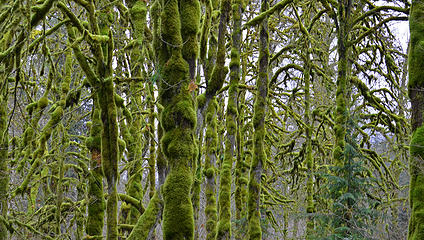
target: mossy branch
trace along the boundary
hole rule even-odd
[[[145,209],[141,201],[135,198],[125,194],[121,194],[122,193],[118,194],[118,196],[120,199],[120,200],[132,205],[133,206],[142,214],[145,212]]]
[[[289,4],[293,2],[293,0],[284,0],[279,2],[272,7],[267,10],[268,11],[263,12],[248,22],[244,24],[243,29],[254,26],[258,25],[267,17],[271,15],[275,12],[279,11],[283,9]]]
[[[144,212],[138,220],[137,223],[132,230],[131,234],[129,235],[128,240],[147,239],[154,229],[160,218],[163,206],[163,201],[160,196],[160,191],[155,191],[155,193],[149,202],[147,209]]]

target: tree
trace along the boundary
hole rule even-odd
[[[407,54],[393,24],[407,20],[411,5],[406,1],[339,1],[317,0],[299,1],[157,0],[153,1],[35,0],[22,1],[0,0],[0,80],[0,210],[0,239],[229,239],[289,239],[312,239],[329,236],[352,238],[390,239],[406,233],[408,176],[411,176],[411,206],[410,237],[419,236],[419,168],[420,105],[419,81],[420,57],[419,30],[420,1],[414,1],[411,11],[411,35],[409,95],[413,112],[410,117],[406,105]],[[409,145],[409,119],[415,132]],[[331,220],[328,228],[321,228],[323,219]],[[408,158],[412,169],[408,174]]]
[[[422,20],[420,16],[423,14],[424,4],[422,1],[413,1],[411,8],[410,19],[409,23],[410,29],[409,71],[409,80],[408,84],[409,96],[411,100],[411,106],[412,114],[411,118],[412,132],[412,138],[410,144],[410,152],[411,156],[410,163],[410,174],[411,178],[410,183],[410,196],[411,216],[409,224],[408,239],[414,240],[422,238],[424,235],[424,226],[422,213],[423,211],[423,195],[422,193],[423,189],[422,182],[424,178],[422,166],[423,154],[422,148],[423,146],[423,99],[423,92],[421,91],[424,83],[421,76],[422,67],[423,67],[421,42],[422,44]]]

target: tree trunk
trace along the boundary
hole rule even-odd
[[[424,128],[423,124],[424,102],[424,52],[423,48],[424,36],[424,20],[422,16],[424,15],[424,1],[413,1],[410,13],[410,41],[409,64],[409,78],[408,87],[412,113],[411,119],[412,131],[412,138],[410,144],[410,196],[411,215],[409,223],[408,240],[415,240],[424,239],[424,161]]]
[[[259,48],[259,75],[256,82],[257,92],[254,107],[254,114],[253,118],[254,134],[253,157],[250,169],[248,208],[248,220],[249,228],[248,232],[250,240],[258,240],[262,239],[260,203],[261,183],[261,177],[264,164],[266,161],[266,154],[264,150],[265,130],[265,120],[267,109],[268,83],[269,46],[268,18],[266,16],[260,25]],[[265,12],[269,8],[269,4],[268,0],[261,0],[261,12]]]

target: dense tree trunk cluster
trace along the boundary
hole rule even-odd
[[[423,123],[424,101],[424,1],[282,0],[132,0],[118,1],[96,0],[0,0],[0,171],[0,240],[11,239],[163,239],[167,240],[200,239],[214,240],[249,239],[424,239],[424,130]],[[410,42],[402,33],[409,20]]]

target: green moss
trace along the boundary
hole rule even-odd
[[[179,1],[175,0],[169,0],[164,3],[161,16],[161,34],[162,38],[166,44],[160,58],[160,62],[165,62],[163,66],[159,92],[160,101],[164,108],[161,114],[161,122],[164,132],[161,142],[163,152],[167,158],[170,171],[165,181],[163,188],[164,203],[163,220],[163,232],[165,240],[190,240],[194,238],[194,229],[193,208],[190,195],[193,181],[192,172],[194,168],[193,163],[193,157],[196,152],[196,146],[193,134],[196,123],[195,105],[187,88],[189,79],[188,74],[189,66],[182,56],[181,50],[182,46],[182,37],[181,33],[186,27],[180,23],[181,16],[179,9]],[[185,9],[184,3],[180,2],[181,9]]]
[[[56,108],[51,115],[51,119],[48,124],[49,127],[52,127],[59,123],[63,115],[63,108],[61,106],[57,106]]]
[[[135,33],[136,38],[141,39],[143,38],[145,23],[146,25],[146,19],[147,9],[146,2],[144,1],[130,1],[132,6],[130,7],[129,11],[131,19]]]
[[[132,122],[133,120],[132,114],[129,110],[128,108],[124,108],[123,111],[123,113],[125,117],[127,120],[127,121]]]
[[[23,146],[29,146],[30,142],[31,141],[32,141],[34,133],[34,129],[31,127],[27,127],[25,131],[24,132],[23,137],[24,135],[23,140]]]
[[[206,240],[214,240],[216,236],[217,215],[216,194],[215,168],[217,147],[218,143],[217,126],[217,102],[215,96],[209,103],[206,115],[206,134],[205,138],[206,146],[205,161],[205,165],[203,173],[206,178],[205,195],[206,193],[206,205],[205,209],[206,221]]]
[[[194,109],[194,104],[191,96],[184,92],[181,92],[174,100],[175,104],[169,106],[163,109],[162,114],[162,119],[161,123],[164,130],[168,131],[176,127],[179,122],[184,122],[185,124],[189,124],[189,128],[194,128],[196,124],[197,120],[196,113]]]
[[[411,156],[424,156],[424,126],[420,126],[422,127],[417,128],[415,132],[413,134],[410,144],[410,152]]]
[[[86,233],[91,236],[101,236],[103,232],[103,226],[105,205],[105,201],[103,195],[103,184],[102,175],[97,171],[92,171],[88,179],[88,197],[89,195],[88,202],[88,214],[86,228]]]
[[[184,44],[182,48],[182,55],[184,59],[189,60],[193,60],[197,57],[199,48],[197,38],[197,33],[199,32],[200,18],[200,4],[198,0],[181,0],[180,3],[181,29],[181,36],[182,34]]]
[[[147,239],[149,233],[157,221],[157,217],[163,206],[163,202],[160,198],[158,193],[156,192],[150,201],[146,210],[143,214],[138,220],[128,239],[129,240]]]
[[[194,238],[193,234],[194,232],[194,223],[192,205],[190,195],[191,185],[193,181],[191,171],[183,168],[176,168],[168,175],[163,188],[164,199],[165,203],[164,208],[163,217],[164,239],[183,240],[190,240]]]
[[[182,38],[180,30],[181,29],[181,25],[179,11],[178,1],[172,0],[166,2],[162,9],[161,21],[161,33],[162,39],[166,40],[169,43],[175,46],[180,46],[182,43]],[[172,48],[172,46],[167,46],[168,49]]]
[[[206,95],[212,96],[216,94],[215,93],[221,89],[225,80],[225,78],[229,70],[228,69],[228,68],[222,65],[218,65],[217,63],[213,69],[212,75],[210,81],[209,79],[208,85],[206,91]]]
[[[0,137],[0,207],[0,217],[7,220],[8,212],[8,202],[9,198],[8,194],[9,188],[9,174],[10,174],[8,166],[9,162],[9,156],[8,152],[9,146],[9,137],[7,133],[7,97],[0,96],[0,131],[2,134]],[[7,223],[0,220],[0,239],[5,240],[8,238]],[[2,93],[3,96],[3,90]]]
[[[31,16],[31,27],[34,27],[45,17],[55,1],[53,0],[47,0],[42,3],[42,4],[32,7],[31,9],[33,13]]]
[[[409,24],[410,28],[410,41],[409,58],[408,56],[409,64],[409,76],[408,89],[414,89],[422,86],[422,69],[424,69],[424,61],[422,61],[424,53],[424,48],[422,47],[422,43],[424,40],[424,21],[421,19],[424,14],[424,3],[421,1],[414,1],[411,8]]]
[[[201,94],[199,95],[198,95],[196,99],[197,101],[197,106],[198,108],[202,108],[205,104],[206,102],[206,98],[205,94]]]
[[[240,66],[240,54],[238,49],[236,49],[232,48],[231,51],[231,61],[229,66],[231,70],[232,67],[238,66],[236,67]]]
[[[215,172],[214,168],[210,167],[209,168],[205,170],[204,174],[207,178],[211,178],[213,177]]]
[[[26,109],[26,111],[30,114],[28,115],[32,115],[34,109],[37,107],[38,103],[39,102],[33,102],[29,104],[28,104],[25,109]]]
[[[118,140],[119,154],[120,158],[122,158],[126,147],[126,144],[124,140],[119,138]]]
[[[195,152],[195,147],[192,143],[192,137],[190,134],[191,129],[184,130],[176,128],[172,130],[165,133],[162,140],[162,148],[164,152],[165,156],[171,157],[176,159],[187,158],[191,158]]]

